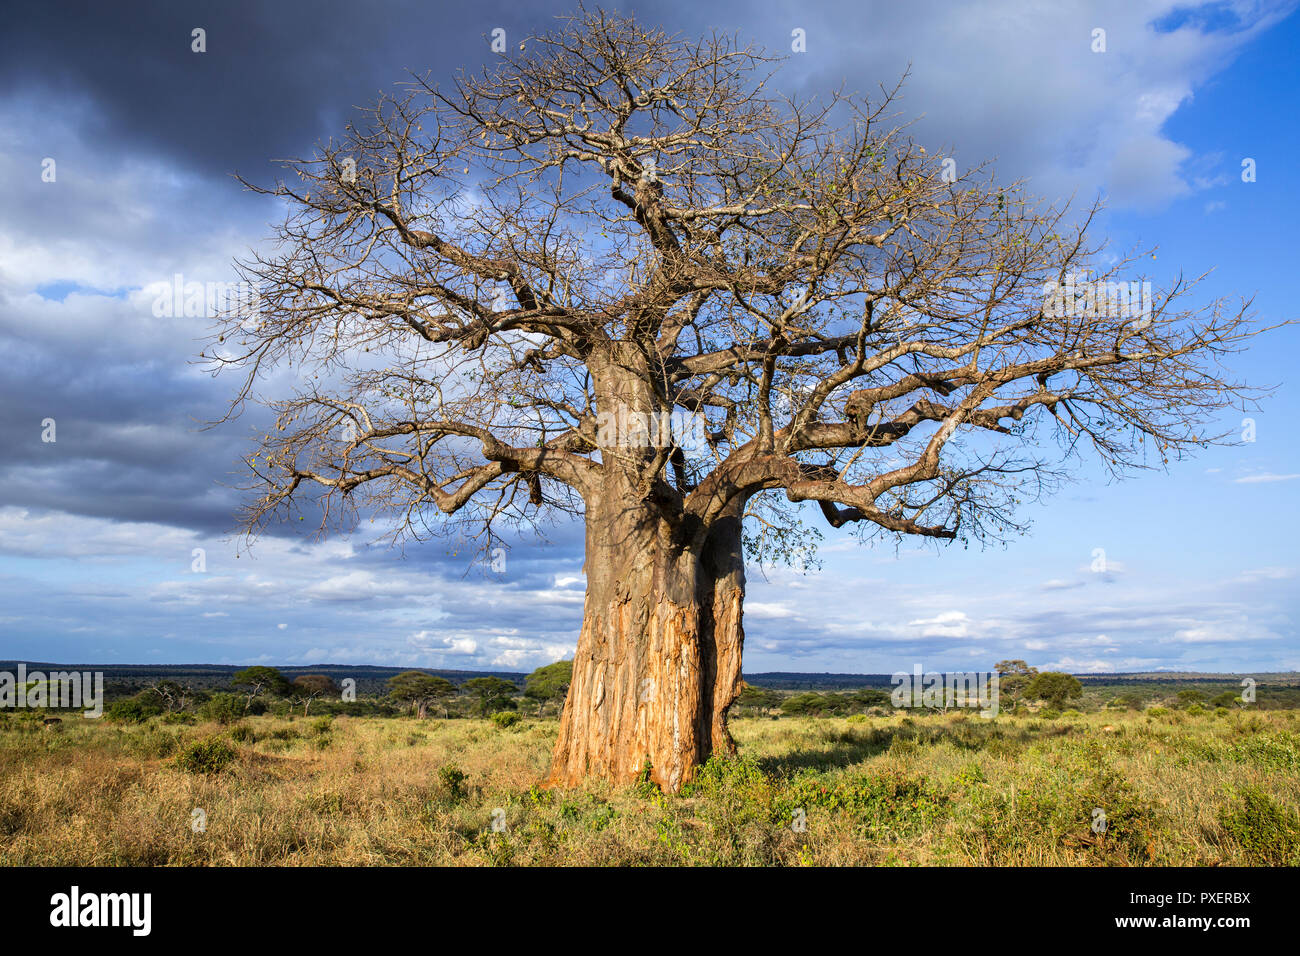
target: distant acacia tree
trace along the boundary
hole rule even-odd
[[[147,689],[160,703],[165,712],[183,711],[194,695],[194,691],[188,683],[184,684],[171,679],[152,680],[148,685]]]
[[[543,704],[554,699],[562,708],[563,701],[572,680],[573,661],[560,661],[536,669],[527,678],[525,682],[524,697],[538,701],[538,715],[540,716]]]
[[[461,686],[462,691],[478,698],[479,710],[480,714],[485,716],[499,710],[511,709],[515,706],[512,698],[519,690],[513,683],[494,676],[467,679]]]
[[[304,716],[308,715],[310,705],[315,699],[328,694],[339,694],[339,687],[330,676],[319,674],[309,674],[296,677],[291,683],[290,691],[296,703],[302,704]]]
[[[998,692],[1000,698],[1005,698],[1006,702],[1014,706],[1019,701],[1032,678],[1039,673],[1037,668],[1029,665],[1024,660],[1012,659],[998,662],[993,670],[998,674]]]
[[[390,696],[412,708],[420,719],[425,719],[430,704],[454,695],[456,691],[455,685],[445,678],[414,670],[400,673],[388,679],[386,683]]]
[[[725,717],[741,690],[743,554],[803,553],[816,534],[801,524],[802,502],[831,527],[965,544],[1022,532],[1016,506],[1053,486],[1066,460],[1090,452],[1115,473],[1161,465],[1226,436],[1216,414],[1251,395],[1220,366],[1253,332],[1245,304],[1183,305],[1194,280],[1153,287],[1149,307],[1135,316],[1131,282],[1146,282],[1137,254],[1102,257],[1087,233],[1094,216],[1038,206],[1020,187],[921,148],[891,116],[891,95],[795,101],[773,91],[765,54],[717,35],[685,40],[597,10],[570,17],[486,70],[438,85],[427,77],[377,104],[310,158],[289,162],[287,182],[250,187],[279,198],[288,212],[274,245],[241,265],[242,277],[260,290],[259,310],[225,319],[203,354],[241,376],[231,415],[294,365],[299,391],[270,402],[277,418],[247,462],[257,494],[245,516],[250,533],[295,515],[305,499],[320,510],[322,528],[351,527],[362,511],[395,517],[396,534],[475,533],[490,548],[497,527],[580,513],[586,522],[586,604],[550,778],[572,784],[589,775],[630,782],[650,763],[652,780],[675,792],[711,753],[734,750]]]
[[[1081,698],[1083,693],[1082,685],[1078,679],[1068,673],[1047,671],[1035,674],[1024,687],[1023,694],[1026,698],[1045,701],[1051,706],[1058,709],[1063,708],[1067,700]]]
[[[737,705],[760,709],[765,711],[780,706],[782,702],[782,696],[775,691],[744,683],[736,701]]]
[[[245,712],[250,708],[254,699],[264,692],[280,697],[287,696],[291,691],[291,684],[276,668],[258,665],[242,669],[233,675],[231,681],[233,687],[246,689]]]

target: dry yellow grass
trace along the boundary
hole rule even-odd
[[[743,758],[710,769],[690,792],[672,798],[647,787],[540,790],[557,723],[530,719],[506,730],[482,720],[338,718],[331,721],[252,718],[243,722],[257,739],[232,743],[238,755],[224,771],[209,775],[182,771],[174,755],[187,744],[232,732],[215,724],[119,726],[102,721],[69,721],[56,733],[12,717],[0,725],[0,865],[296,865],[923,864],[1208,865],[1271,862],[1222,822],[1247,787],[1265,795],[1279,815],[1259,823],[1264,839],[1282,846],[1274,862],[1289,862],[1300,783],[1300,728],[1295,711],[1190,716],[1099,713],[1052,719],[954,716],[741,720],[732,724]],[[1105,834],[1091,827],[1096,806],[1108,816]],[[196,808],[206,813],[206,830],[196,833],[191,824]]]

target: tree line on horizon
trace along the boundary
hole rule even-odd
[[[570,679],[573,662],[563,661],[538,668],[526,677],[522,691],[517,683],[494,675],[471,677],[458,683],[422,670],[407,670],[386,679],[383,693],[347,695],[337,679],[325,674],[300,674],[291,678],[275,667],[260,664],[236,671],[225,686],[214,690],[199,689],[184,681],[168,678],[150,681],[144,689],[112,701],[106,711],[110,718],[139,723],[153,716],[187,714],[212,718],[227,724],[248,715],[273,714],[286,715],[300,708],[303,716],[309,716],[313,707],[333,713],[382,716],[407,711],[423,719],[437,706],[445,717],[453,716],[452,699],[465,703],[455,709],[455,716],[486,716],[520,709],[519,696],[533,704],[539,717],[550,703],[560,712]]]
[[[111,699],[106,711],[110,719],[139,723],[157,715],[182,722],[202,717],[229,724],[246,716],[324,713],[357,716],[393,716],[405,713],[422,720],[438,713],[443,717],[499,717],[502,721],[526,715],[538,717],[562,715],[572,679],[573,661],[563,660],[536,668],[519,683],[489,673],[456,681],[428,670],[410,669],[387,677],[381,691],[349,696],[336,678],[325,674],[286,675],[279,668],[258,664],[237,670],[224,685],[209,690],[175,678],[153,679],[144,689]],[[734,716],[753,717],[801,716],[828,717],[878,713],[892,709],[890,691],[869,686],[826,690],[769,687],[745,682],[733,708]],[[999,661],[992,670],[999,675],[999,706],[1008,712],[1025,707],[1060,711],[1084,697],[1084,685],[1077,677],[1062,672],[1043,671],[1019,659]],[[1149,703],[1177,707],[1243,707],[1237,689],[1219,690],[1212,681],[1190,687],[1159,684],[1139,691],[1118,680],[1113,687],[1089,682],[1091,705],[1143,710]],[[1292,687],[1269,688],[1277,706],[1297,706]],[[945,694],[937,709],[944,710],[961,705]]]

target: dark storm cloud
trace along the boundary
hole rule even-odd
[[[309,153],[314,142],[340,132],[353,106],[371,103],[379,92],[429,69],[441,81],[495,59],[485,37],[500,25],[511,42],[554,25],[554,15],[575,7],[543,5],[522,13],[514,4],[335,3],[140,3],[124,9],[94,2],[29,5],[0,32],[0,82],[14,111],[29,114],[32,133],[18,143],[2,204],[5,226],[48,253],[23,279],[65,308],[43,316],[22,302],[16,289],[0,287],[0,343],[10,360],[0,383],[0,440],[9,451],[0,469],[6,488],[4,503],[131,521],[156,521],[213,534],[231,530],[238,496],[222,484],[239,480],[237,465],[259,413],[211,432],[200,427],[221,414],[233,383],[185,374],[203,333],[203,322],[148,323],[147,303],[115,301],[143,282],[169,279],[177,270],[218,282],[232,278],[218,237],[231,230],[253,241],[277,215],[273,205],[244,195],[228,175],[235,170],[261,182],[273,175],[272,159]],[[44,154],[59,157],[57,189],[20,173]],[[94,257],[93,278],[67,277],[69,252]],[[40,442],[40,421],[56,419],[58,443]],[[191,51],[191,30],[205,29],[206,53]],[[77,302],[68,292],[106,293]]]
[[[48,90],[94,103],[86,132],[103,141],[123,141],[208,174],[264,174],[269,159],[302,153],[317,139],[338,134],[354,106],[364,105],[411,74],[430,71],[437,82],[497,61],[486,36],[500,26],[513,50],[519,38],[554,28],[556,16],[577,11],[577,3],[512,3],[499,0],[469,4],[422,2],[169,2],[154,0],[125,7],[92,2],[27,4],[0,32],[0,82],[7,91]],[[1098,137],[1096,124],[1127,116],[1129,152],[1145,145],[1155,167],[1149,170],[1117,169],[1129,188],[1146,190],[1175,171],[1183,156],[1159,145],[1158,126],[1190,93],[1190,84],[1222,64],[1248,38],[1286,14],[1288,4],[1252,9],[1250,20],[1220,33],[1197,33],[1207,24],[1167,18],[1171,5],[1158,3],[1099,3],[1091,8],[930,4],[875,4],[835,0],[821,3],[768,2],[603,4],[610,10],[631,9],[641,21],[692,37],[711,30],[740,37],[788,60],[772,85],[779,91],[877,93],[879,84],[891,85],[911,67],[904,115],[927,115],[920,128],[955,147],[962,167],[996,155],[1019,176],[1047,149],[1084,175],[1110,166],[1091,154],[1117,146],[1110,135]],[[1119,74],[1091,52],[1087,40],[1099,19],[1109,24],[1112,43],[1127,56],[1140,48],[1144,59]],[[191,52],[191,30],[205,29],[207,52]],[[799,30],[806,53],[792,53],[793,32]],[[1065,111],[1076,119],[1069,129],[1059,121]],[[1163,191],[1179,190],[1176,174]]]
[[[0,81],[9,89],[44,88],[71,96],[90,96],[95,106],[91,136],[125,142],[207,173],[253,172],[270,158],[293,155],[313,141],[340,129],[349,107],[366,103],[406,74],[461,61],[484,31],[485,18],[512,19],[499,4],[452,5],[417,2],[362,4],[340,0],[315,3],[208,2],[175,3],[159,0],[125,6],[92,2],[31,4],[0,34]],[[191,30],[206,30],[206,53],[191,51]]]
[[[200,431],[203,414],[212,408],[205,391],[151,362],[131,368],[102,368],[80,376],[61,390],[50,390],[40,365],[0,379],[0,400],[8,410],[0,419],[0,441],[8,452],[0,472],[5,484],[5,503],[129,521],[154,521],[218,534],[232,529],[237,496],[229,489],[217,485],[214,479],[232,471],[244,444],[233,427],[218,433]],[[42,441],[43,421],[54,419],[56,442]],[[158,408],[169,410],[164,419],[159,421]]]
[[[553,29],[556,16],[576,12],[577,3],[486,3],[376,2],[168,2],[157,0],[123,7],[93,2],[31,4],[0,33],[0,84],[15,92],[43,90],[70,97],[88,97],[94,106],[84,132],[101,143],[121,142],[211,176],[238,171],[255,179],[268,172],[271,159],[303,154],[317,140],[339,134],[353,107],[369,105],[379,92],[430,70],[435,82],[447,82],[458,69],[472,71],[498,60],[486,40],[494,28],[504,28],[511,51],[522,37]],[[680,6],[667,3],[603,4],[609,10],[632,9],[640,20],[690,35],[716,31],[754,42],[778,55],[788,54],[794,27],[812,35],[813,55],[791,58],[776,87],[789,90],[805,86],[827,93],[850,81],[873,93],[877,83],[897,80],[917,52],[904,43],[870,51],[844,43],[843,36],[875,23],[874,35],[885,30],[881,15],[850,2],[825,3],[730,3]],[[206,53],[192,52],[191,30],[206,30]]]
[[[522,4],[494,1],[465,4],[395,0],[373,3],[338,0],[319,2],[172,2],[157,0],[123,6],[95,2],[30,4],[0,32],[0,84],[12,91],[46,90],[72,97],[89,97],[95,106],[86,131],[94,140],[123,142],[210,175],[238,172],[255,177],[266,173],[269,160],[303,154],[316,140],[339,134],[354,107],[372,103],[378,93],[428,70],[442,83],[460,69],[472,70],[498,59],[487,42],[493,28],[504,28],[512,50],[522,37],[554,28],[556,15],[577,11],[577,3]],[[666,4],[637,4],[637,14],[672,26],[750,32],[763,21],[752,8],[715,5],[710,10],[673,10]],[[206,53],[192,52],[191,30],[206,30]]]

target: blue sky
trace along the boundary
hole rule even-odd
[[[233,536],[238,461],[253,422],[203,431],[235,387],[193,365],[206,319],[154,317],[148,287],[179,272],[198,281],[231,280],[230,260],[262,241],[278,212],[270,201],[244,193],[229,173],[269,180],[272,157],[304,154],[343,125],[349,109],[418,70],[443,75],[492,60],[485,36],[498,26],[519,37],[542,28],[565,6],[485,4],[448,12],[417,3],[380,4],[360,19],[346,3],[304,18],[287,5],[198,4],[181,9],[160,2],[127,17],[55,3],[17,13],[0,45],[0,350],[0,657],[86,662],[347,663],[526,669],[572,654],[582,610],[582,531],[570,524],[512,546],[503,574],[467,564],[464,550],[444,540],[391,549],[364,533],[317,542],[290,526],[264,536],[250,552]],[[967,163],[992,158],[1005,178],[1027,177],[1039,196],[1109,199],[1099,229],[1118,249],[1158,244],[1154,279],[1215,269],[1202,294],[1253,294],[1261,320],[1294,319],[1297,125],[1300,24],[1291,4],[966,4],[958,7],[847,3],[637,4],[639,18],[690,34],[716,27],[784,52],[794,28],[806,30],[808,52],[791,56],[778,76],[779,88],[803,94],[840,87],[869,91],[912,66],[902,105],[921,139]],[[825,530],[820,573],[752,569],[746,611],[746,670],[889,672],[914,666],[984,668],[1007,656],[1072,671],[1297,669],[1297,420],[1300,329],[1272,331],[1231,366],[1241,378],[1278,387],[1254,418],[1256,439],[1115,484],[1087,463],[1057,495],[1025,510],[1033,528],[1001,549],[860,546],[848,535]],[[191,27],[208,29],[208,53],[190,52]],[[57,442],[41,442],[43,419],[57,421]],[[1255,160],[1257,181],[1242,182],[1242,159]],[[1106,52],[1089,49],[1096,28],[1106,29]],[[44,159],[56,160],[55,182],[42,181]],[[206,571],[193,571],[194,548],[204,549]],[[1099,547],[1108,571],[1091,570]]]

